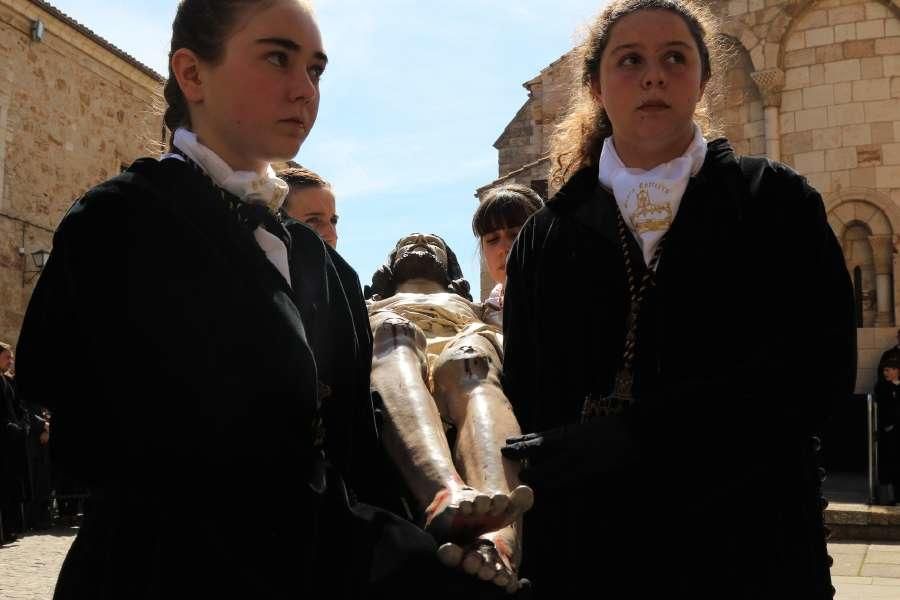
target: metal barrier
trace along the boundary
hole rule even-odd
[[[875,404],[872,392],[866,395],[867,409],[867,443],[868,451],[867,462],[868,496],[869,494],[868,503],[871,505],[877,503],[878,499],[877,486],[878,488],[878,436],[877,432],[878,418],[878,406]]]

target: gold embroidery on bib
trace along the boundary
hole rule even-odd
[[[668,192],[659,183],[639,183],[637,198],[637,207],[631,218],[636,233],[640,235],[647,232],[666,231],[671,225],[673,218],[671,206],[667,203],[653,203],[650,197],[649,188],[658,188]]]

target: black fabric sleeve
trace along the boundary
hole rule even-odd
[[[126,201],[110,188],[101,188],[73,206],[54,235],[52,253],[37,283],[26,313],[18,346],[17,378],[23,394],[35,403],[50,408],[54,416],[54,458],[87,481],[102,478],[118,426],[112,407],[104,404],[106,397],[97,384],[112,377],[105,369],[114,369],[115,361],[105,361],[123,350],[119,336],[123,319],[121,298],[124,288],[126,247],[124,240]]]
[[[802,333],[808,335],[810,352],[808,357],[809,373],[817,373],[812,382],[814,393],[808,400],[807,413],[810,420],[805,424],[814,432],[820,432],[836,402],[846,400],[855,389],[857,362],[856,327],[853,289],[841,248],[827,220],[820,194],[802,180],[806,215],[803,219],[809,223],[810,234],[808,276],[804,287],[807,306],[813,309],[802,313]]]
[[[535,298],[533,292],[535,288],[534,275],[537,269],[537,234],[534,219],[530,219],[522,228],[508,255],[507,264],[507,279],[504,290],[503,314],[504,354],[501,381],[504,392],[510,400],[523,431],[531,431],[535,425],[535,410],[532,395],[538,393],[540,382],[538,346],[536,339]]]

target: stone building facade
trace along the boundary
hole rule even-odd
[[[804,176],[822,193],[830,223],[842,244],[856,294],[857,317],[860,323],[858,391],[871,390],[880,353],[894,342],[900,319],[900,263],[895,258],[900,242],[900,0],[710,0],[710,5],[722,20],[723,31],[733,46],[723,84],[724,89],[711,106],[716,122],[740,154],[765,155],[788,164]],[[499,178],[475,192],[480,199],[493,186],[508,182],[523,183],[547,194],[549,140],[558,117],[565,106],[573,68],[571,53],[555,61],[524,85],[529,92],[526,102],[495,143],[499,156]],[[482,273],[482,295],[490,290],[490,283]]]
[[[162,133],[160,106],[162,77],[42,0],[0,0],[0,339],[14,344],[38,273],[31,254],[51,248],[53,231],[74,199],[99,182],[114,175],[138,157],[158,150]],[[110,248],[111,254],[124,249]]]

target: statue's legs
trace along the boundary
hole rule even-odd
[[[517,483],[514,463],[502,459],[499,451],[505,439],[520,433],[507,401],[500,391],[497,378],[498,359],[494,350],[491,367],[477,372],[489,381],[476,382],[477,377],[460,376],[466,369],[468,345],[453,344],[442,353],[435,376],[445,417],[460,429],[455,451],[460,463],[455,464],[445,434],[440,412],[427,384],[426,338],[418,326],[395,313],[380,311],[370,318],[374,340],[372,384],[381,396],[386,410],[385,442],[387,450],[425,513],[426,527],[438,540],[472,543],[465,548],[449,543],[442,546],[441,559],[451,566],[461,565],[469,572],[513,590],[519,585],[512,565],[517,559],[518,539],[514,522],[534,502],[530,488],[519,486],[510,494],[509,489]],[[458,471],[458,467],[474,478],[485,491],[464,482]],[[491,414],[497,407],[505,407],[496,418]],[[470,417],[466,406],[473,399]],[[477,344],[490,344],[478,336]],[[484,448],[474,448],[480,444],[492,444]]]
[[[453,450],[454,462],[466,483],[494,497],[488,507],[489,497],[477,497],[472,515],[465,515],[458,511],[444,511],[440,518],[448,520],[451,528],[468,527],[470,533],[488,532],[479,539],[490,541],[492,545],[474,544],[464,550],[458,546],[449,545],[442,548],[442,559],[451,564],[459,561],[465,570],[505,586],[515,584],[515,577],[496,572],[498,561],[513,574],[519,560],[520,532],[517,520],[534,503],[531,488],[519,485],[518,477],[519,463],[503,458],[499,451],[506,439],[522,434],[509,402],[503,393],[499,381],[501,359],[498,349],[499,337],[491,333],[487,335],[475,333],[458,338],[448,345],[438,358],[434,367],[434,395],[442,415],[457,427],[457,441]],[[486,505],[479,511],[479,504]]]
[[[386,408],[385,442],[388,453],[400,471],[421,508],[429,506],[435,497],[449,489],[463,488],[464,484],[453,463],[440,415],[427,385],[426,339],[420,328],[405,318],[389,312],[379,312],[372,316],[373,343],[372,385],[379,393]]]

